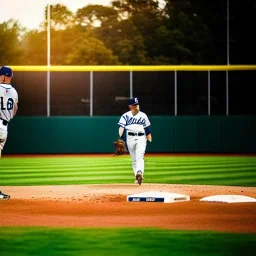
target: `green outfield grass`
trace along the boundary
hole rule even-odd
[[[96,256],[102,255],[111,256],[141,256],[148,255],[152,256],[156,255],[163,256],[203,256],[208,255],[215,256],[249,256],[256,255],[256,235],[250,234],[235,234],[207,232],[171,231],[151,228],[129,229],[91,229],[81,228],[77,229],[53,228],[6,227],[0,230],[0,254],[4,256],[14,255],[16,256],[35,255],[39,256],[60,255],[66,255],[70,256],[74,255],[81,256],[85,255]]]
[[[215,256],[247,256],[256,255],[256,234],[233,234],[202,231],[176,231],[148,228],[110,228],[101,229],[77,228],[8,227],[0,227],[0,256],[7,256],[11,255],[18,256],[32,255],[43,256],[57,255],[80,256],[88,255],[97,256],[101,255],[112,256],[142,256],[147,255],[152,256],[156,255],[163,256],[183,256],[187,255],[198,256],[210,255]],[[0,186],[40,185],[83,184],[104,184],[133,183],[133,173],[131,167],[131,160],[129,156],[114,157],[110,156],[100,157],[84,156],[80,157],[18,158],[0,158]],[[242,156],[146,156],[145,161],[145,183],[187,184],[218,185],[256,186],[256,157]]]
[[[131,160],[128,155],[116,157],[108,156],[100,157],[89,157],[91,156],[80,157],[20,158],[2,158],[0,161],[0,173],[1,171],[0,185],[50,185],[73,184],[102,184],[129,183],[133,182],[133,173],[131,167]],[[248,156],[200,156],[145,156],[145,183],[186,184],[219,185],[256,186],[256,157]]]

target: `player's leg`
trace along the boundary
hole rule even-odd
[[[4,194],[1,190],[0,192],[0,199],[10,199],[10,195]]]
[[[7,135],[7,131],[0,129],[0,159],[1,157],[1,153],[3,149],[4,145],[6,141]],[[0,191],[0,199],[9,199],[10,197],[9,195],[5,194]]]
[[[144,162],[144,158],[146,147],[146,138],[142,137],[141,137],[137,140],[136,151],[136,172],[141,171],[143,178],[144,172],[144,166],[145,166]]]
[[[7,131],[6,130],[0,129],[0,157],[1,159],[1,154],[5,144],[7,137]]]
[[[128,137],[127,140],[127,147],[132,160],[132,167],[134,174],[135,177],[136,175],[136,149],[135,145],[136,147],[136,142],[134,138]]]
[[[1,157],[1,156],[4,144],[2,140],[0,138],[0,159]]]

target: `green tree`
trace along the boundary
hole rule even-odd
[[[68,54],[69,54],[76,48],[73,46],[79,47],[80,45],[79,43],[77,46],[78,38],[82,40],[85,36],[86,38],[86,33],[82,31],[80,31],[77,27],[73,26],[75,27],[67,28],[64,30],[52,30],[51,33],[51,64],[54,65],[60,65],[64,64]],[[77,66],[80,63],[76,63]]]
[[[74,24],[74,15],[65,5],[59,4],[55,4],[57,5],[52,5],[50,6],[50,10],[51,28],[52,28],[56,30],[63,30],[67,28],[72,27]],[[46,5],[45,10],[45,28],[47,25],[47,11],[48,9]]]
[[[31,30],[24,35],[22,42],[23,51],[22,64],[25,65],[47,65],[47,35],[46,31]]]
[[[145,53],[140,56],[145,56],[149,60],[159,54],[153,52],[153,48],[157,40],[156,35],[156,31],[158,27],[162,25],[163,21],[163,10],[159,6],[158,1],[150,0],[143,0],[139,1],[133,0],[126,0],[122,1],[112,1],[113,8],[117,9],[123,19],[127,19],[133,28],[133,35],[127,37],[133,40],[138,36],[142,39],[140,44],[143,44]]]
[[[149,0],[143,0],[139,1],[133,0],[125,0],[123,1],[117,0],[112,2],[114,8],[117,9],[121,17],[128,19],[133,24],[136,29],[138,34],[143,38],[143,43],[145,47],[146,55],[150,63],[175,64],[184,64],[189,63],[198,64],[203,62],[204,49],[209,48],[211,37],[208,28],[203,24],[201,19],[193,15],[193,12],[184,12],[179,6],[174,5],[171,0],[165,0],[163,7],[159,5],[159,1]],[[188,6],[188,9],[191,11],[191,5],[189,0],[185,0],[183,4]]]
[[[198,64],[202,64],[207,61],[204,57],[207,51],[209,52],[213,50],[212,45],[212,37],[209,28],[205,25],[200,17],[194,10],[191,4],[190,0],[176,1],[169,0],[165,0],[166,4],[164,9],[165,15],[165,25],[168,30],[172,32],[170,37],[175,45],[171,48],[174,52],[176,56],[177,64],[187,63]]]
[[[106,47],[112,50],[113,54],[118,56],[119,60],[122,64],[147,64],[146,57],[146,52],[143,38],[132,22],[128,19],[125,19],[118,22],[108,26],[104,23],[101,27],[94,29],[94,33],[96,37],[105,43]]]
[[[204,64],[210,56],[214,55],[212,45],[212,37],[208,28],[203,22],[200,16],[195,12],[194,7],[191,3],[192,0],[162,0],[163,5],[160,6],[160,1],[152,0],[116,0],[112,2],[112,6],[90,5],[80,8],[74,15],[69,9],[63,5],[59,4],[51,6],[51,65],[58,65],[68,64],[77,65],[108,65],[112,64],[139,65],[145,65],[156,64],[160,65],[181,64]],[[21,44],[24,51],[23,60],[23,64],[46,64],[47,42],[47,13],[46,11],[45,21],[40,29],[30,31],[25,33]]]
[[[68,54],[65,62],[69,65],[114,65],[119,64],[117,56],[113,56],[112,51],[106,48],[104,44],[104,43],[97,39],[92,37],[90,38],[85,38],[81,40],[77,40],[73,45],[74,45],[69,54]]]
[[[131,40],[125,39],[120,41],[117,43],[115,52],[119,57],[120,62],[127,65],[130,64],[130,65],[147,64],[147,60],[146,56],[145,49],[142,37],[138,36]]]
[[[110,7],[103,6],[99,5],[89,5],[84,7],[77,10],[76,15],[76,23],[81,26],[88,26],[86,27],[92,28],[96,26],[102,26],[102,25],[107,23],[108,25],[112,25],[110,24],[118,21],[118,14],[116,10]]]
[[[22,50],[20,44],[20,40],[22,32],[24,29],[19,25],[18,21],[11,19],[10,21],[4,22],[0,24],[0,63],[3,65],[15,65],[20,64],[22,54]]]

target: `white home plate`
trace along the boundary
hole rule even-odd
[[[185,201],[189,201],[191,196],[179,194],[174,193],[162,192],[154,191],[150,191],[148,192],[140,193],[127,196],[127,201],[130,202],[155,202],[172,203]]]
[[[202,198],[200,201],[209,202],[217,202],[230,203],[234,203],[251,202],[256,202],[256,199],[251,197],[238,195],[213,195],[215,196],[210,196]]]

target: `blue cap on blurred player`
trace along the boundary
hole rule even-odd
[[[3,65],[1,69],[0,67],[0,75],[3,75],[8,77],[12,77],[13,75],[12,69],[8,67],[4,66]]]
[[[129,105],[135,105],[133,106],[138,105],[139,105],[139,103],[138,98],[133,98],[129,100]]]

